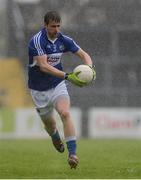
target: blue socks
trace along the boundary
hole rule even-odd
[[[72,137],[74,138],[71,137],[68,137],[67,141],[66,142],[69,154],[69,156],[72,155],[76,155],[76,138]],[[60,136],[58,130],[56,130],[51,136],[52,140],[60,140]]]
[[[66,142],[69,153],[69,157],[71,155],[76,155],[76,140],[71,140]]]

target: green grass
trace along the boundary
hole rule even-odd
[[[46,179],[50,178],[59,179],[57,178],[64,179],[92,179],[102,179],[102,178],[106,179],[113,178],[111,179],[119,178],[123,179],[128,178],[141,178],[141,144],[140,140],[84,140],[78,140],[78,153],[80,160],[79,167],[75,170],[70,169],[67,163],[67,150],[65,153],[61,154],[55,151],[52,145],[50,140],[0,140],[0,178],[3,179],[7,178],[8,179],[12,178],[16,179],[21,178],[26,179],[33,178],[31,179],[39,178]]]

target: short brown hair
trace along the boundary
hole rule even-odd
[[[56,11],[50,11],[46,13],[44,17],[44,23],[49,24],[49,21],[61,22],[61,18],[59,13]]]

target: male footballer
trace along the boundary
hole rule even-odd
[[[65,80],[66,80],[77,86],[82,87],[87,83],[81,80],[76,76],[81,72],[71,73],[66,73],[63,69],[61,62],[61,57],[63,53],[67,52],[71,52],[75,54],[80,57],[84,64],[88,65],[92,68],[93,65],[90,56],[75,43],[70,37],[66,36],[60,32],[61,18],[58,12],[54,11],[50,11],[45,14],[44,19],[44,27],[36,34],[32,37],[28,45],[29,53],[28,86],[30,90],[33,101],[44,125],[47,132],[50,136],[53,144],[57,151],[63,153],[65,149],[56,126],[55,120],[53,116],[53,109],[55,108],[62,120],[63,124],[65,139],[67,145],[68,155],[68,163],[71,168],[76,168],[78,164],[78,158],[76,152],[76,136],[75,131],[70,112],[70,98],[66,87]]]

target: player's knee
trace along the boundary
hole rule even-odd
[[[62,119],[65,120],[69,119],[70,117],[70,112],[67,110],[61,110],[59,113]]]

